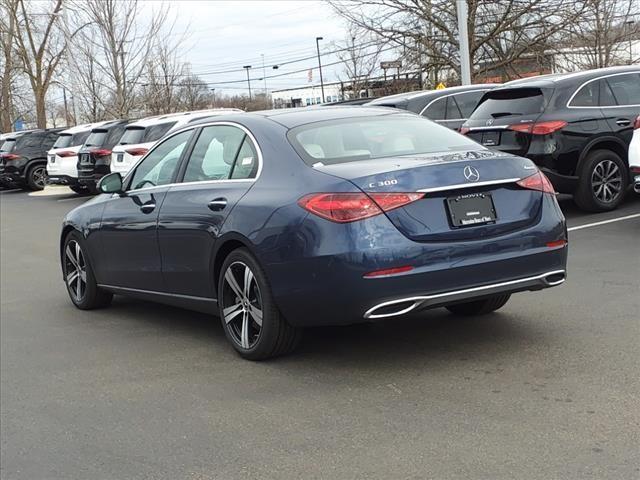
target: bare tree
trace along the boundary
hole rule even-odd
[[[456,5],[453,0],[329,0],[336,12],[353,24],[402,49],[405,60],[428,72],[435,84],[441,71],[459,71],[460,65]],[[510,69],[517,77],[520,59],[525,55],[545,49],[551,39],[581,15],[581,6],[574,0],[468,0],[468,24],[470,53],[472,60],[472,77],[480,77],[490,70]]]
[[[640,39],[640,2],[636,0],[585,0],[580,2],[583,14],[579,20],[566,26],[569,33],[566,41],[561,44],[564,48],[560,49],[556,56],[558,70],[568,70],[598,68],[637,62],[639,58],[633,56],[632,41]]]
[[[16,14],[18,6],[18,0],[0,0],[0,47],[1,51],[0,62],[1,60],[0,69],[1,80],[0,91],[0,131],[5,132],[12,130],[12,126],[14,121],[14,101],[12,87],[16,70],[14,62],[15,55],[14,42],[14,37],[16,29]]]
[[[140,2],[136,0],[123,1],[115,0],[81,0],[74,4],[78,12],[75,22],[91,24],[76,37],[75,46],[84,45],[85,54],[82,60],[74,60],[81,72],[81,79],[87,90],[101,89],[102,94],[95,98],[106,116],[122,118],[128,117],[135,106],[144,75],[160,34],[167,21],[168,8],[163,7],[155,11],[148,22],[140,22]],[[95,76],[88,77],[85,70],[89,63]],[[91,62],[88,61],[87,55],[91,55]]]
[[[39,128],[43,128],[47,126],[46,107],[46,96],[54,73],[57,69],[65,51],[66,41],[58,20],[62,7],[63,0],[53,0],[44,11],[33,11],[33,5],[27,3],[23,0],[17,0],[17,7],[12,13],[14,17],[15,27],[13,36],[16,55],[20,61],[20,65],[27,77],[33,92],[36,114],[36,122]]]
[[[142,102],[147,113],[155,115],[159,114],[177,112],[181,107],[182,100],[180,94],[182,79],[187,71],[186,64],[177,59],[177,43],[170,44],[164,41],[159,41],[146,65],[145,76],[143,87]]]
[[[339,78],[339,80],[345,82],[350,88],[354,97],[358,97],[360,91],[368,87],[370,78],[378,68],[381,53],[386,43],[378,41],[369,31],[364,31],[360,28],[352,24],[348,26],[347,39],[344,44],[336,43],[334,45],[338,59],[344,64],[343,71],[345,78]]]
[[[181,108],[185,110],[198,110],[207,108],[211,101],[211,97],[209,89],[206,83],[198,77],[194,75],[190,75],[179,82],[179,96]]]

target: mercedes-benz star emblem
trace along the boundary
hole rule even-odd
[[[480,175],[477,169],[472,166],[465,166],[463,173],[466,179],[471,182],[476,182],[480,179]]]
[[[486,125],[489,126],[493,125],[493,121],[494,123],[493,119],[489,119],[486,121]]]

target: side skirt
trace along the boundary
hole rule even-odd
[[[161,292],[107,285],[102,284],[98,284],[98,287],[118,295],[122,295],[149,301],[161,303],[178,307],[215,315],[219,315],[217,300],[212,298],[190,296],[186,295]]]

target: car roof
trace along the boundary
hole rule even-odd
[[[135,121],[128,125],[127,128],[144,127],[160,124],[171,121],[175,121],[183,119],[186,121],[191,118],[199,116],[210,116],[219,115],[227,113],[239,113],[243,112],[242,110],[233,108],[221,108],[217,109],[208,109],[202,110],[181,112],[159,115],[148,117]]]
[[[382,97],[371,101],[368,105],[383,105],[389,103],[412,100],[417,98],[428,97],[432,96],[436,97],[476,90],[492,89],[501,86],[501,84],[478,84],[458,86],[448,87],[443,89],[425,90],[408,92]]]
[[[567,73],[562,73],[550,74],[513,80],[504,84],[502,88],[517,87],[525,87],[552,88],[558,85],[563,85],[571,83],[578,83],[604,75],[608,75],[622,73],[640,73],[640,65],[624,66],[603,68]]]
[[[121,120],[111,120],[103,122],[101,122],[95,126],[92,127],[91,131],[94,132],[94,131],[107,130],[112,127],[117,126],[122,124],[126,124],[130,122],[130,120],[125,120],[119,119]]]
[[[254,118],[261,118],[268,119],[281,125],[287,128],[293,128],[302,125],[317,122],[347,118],[378,116],[395,114],[398,115],[406,115],[411,113],[403,111],[398,111],[384,107],[370,106],[338,105],[336,106],[326,106],[315,108],[306,107],[268,110],[229,115],[214,117],[207,117],[189,124],[190,127],[197,126],[209,123],[214,120],[242,122],[243,119]]]
[[[90,123],[78,125],[71,127],[60,132],[61,135],[68,134],[74,134],[82,132],[89,131],[105,123],[104,121],[102,122]]]

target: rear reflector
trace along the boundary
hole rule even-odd
[[[424,193],[372,193],[368,194],[362,193],[318,193],[307,195],[299,200],[298,204],[308,211],[325,219],[339,223],[346,223],[360,220],[378,215],[382,213],[408,204],[424,197]]]
[[[552,241],[554,242],[549,242],[545,245],[549,248],[553,248],[562,247],[566,245],[567,245],[568,242],[566,240],[562,239],[563,240]]]
[[[568,124],[564,121],[546,121],[548,122],[529,123],[510,125],[508,129],[519,132],[528,133],[535,135],[546,135],[554,132],[559,130],[563,128]]]
[[[144,155],[148,152],[147,148],[138,147],[140,148],[133,148],[125,150],[129,155],[136,156],[140,156]]]
[[[638,116],[635,121],[634,124],[634,130],[639,129],[640,129],[640,116]]]
[[[367,273],[363,275],[364,278],[368,278],[386,276],[403,273],[413,270],[414,266],[403,266],[399,267],[395,267],[386,269],[378,270]]]
[[[636,174],[640,174],[640,166],[631,166],[630,169],[631,173],[635,175]]]
[[[16,160],[20,158],[20,156],[15,154],[2,154],[0,157],[7,161],[9,161]]]
[[[461,127],[459,131],[462,135],[466,135],[470,130],[470,128],[468,127]]]
[[[539,191],[545,193],[556,194],[555,190],[553,186],[547,177],[540,170],[534,174],[519,181],[516,183],[521,187],[527,189]]]

